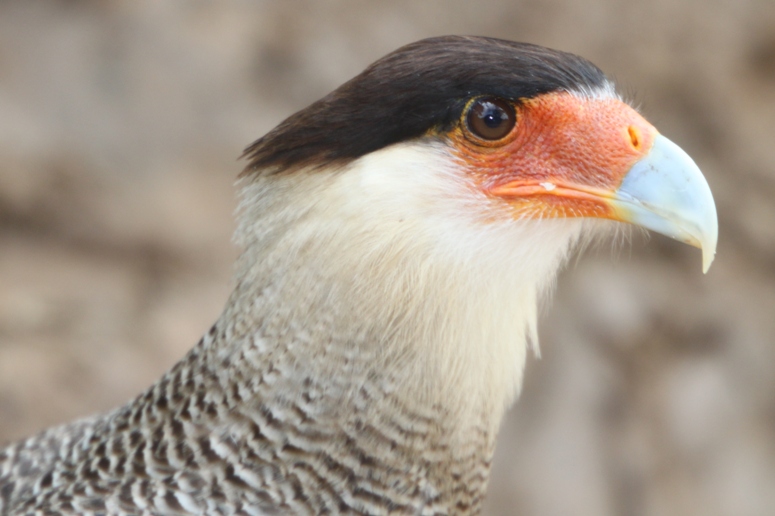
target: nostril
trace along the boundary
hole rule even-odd
[[[632,147],[636,150],[641,150],[642,140],[640,130],[632,125],[628,127],[628,133]]]

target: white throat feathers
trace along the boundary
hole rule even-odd
[[[360,158],[343,167],[274,175],[254,175],[243,187],[237,242],[244,250],[237,269],[238,286],[228,306],[229,316],[242,312],[245,333],[268,325],[281,334],[284,343],[309,360],[295,362],[299,379],[322,375],[339,378],[343,403],[363,385],[380,377],[384,389],[403,391],[403,395],[431,406],[442,405],[453,408],[451,425],[464,431],[473,419],[495,433],[503,413],[519,392],[528,347],[538,352],[536,331],[537,299],[549,286],[589,219],[514,220],[469,183],[443,142],[396,144]],[[362,371],[346,366],[356,357],[365,366]],[[332,341],[316,341],[316,335],[334,336]],[[250,334],[231,340],[235,346]]]

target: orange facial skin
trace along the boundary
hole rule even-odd
[[[509,134],[497,141],[486,141],[471,133],[464,118],[452,134],[454,149],[469,170],[477,186],[489,197],[506,202],[519,218],[572,217],[617,218],[613,208],[605,201],[613,196],[630,168],[651,149],[657,130],[627,104],[615,98],[585,98],[566,92],[541,95],[515,105],[517,123]]]

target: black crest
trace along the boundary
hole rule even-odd
[[[605,76],[595,65],[575,55],[528,44],[490,38],[447,36],[422,40],[403,47],[375,62],[363,72],[328,95],[293,115],[246,149],[244,155],[250,161],[244,173],[261,170],[269,173],[300,166],[326,165],[335,162],[344,163],[389,145],[419,137],[435,129],[442,132],[457,122],[467,101],[474,96],[489,95],[516,101],[552,91],[574,91],[594,89],[605,85]]]

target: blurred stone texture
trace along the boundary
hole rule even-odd
[[[770,0],[651,2],[547,0],[258,1],[254,2],[48,1],[0,0],[0,441],[18,438],[50,425],[118,405],[145,387],[182,355],[215,320],[230,288],[231,263],[237,251],[230,242],[236,198],[233,186],[241,149],[284,118],[332,89],[390,50],[419,38],[450,33],[488,35],[543,44],[581,54],[605,69],[659,129],[693,156],[707,176],[719,208],[720,240],[717,258],[707,277],[700,273],[700,252],[658,236],[594,248],[572,263],[559,280],[554,302],[545,309],[541,330],[543,359],[529,361],[523,396],[504,424],[487,506],[488,515],[775,515],[775,3]]]

